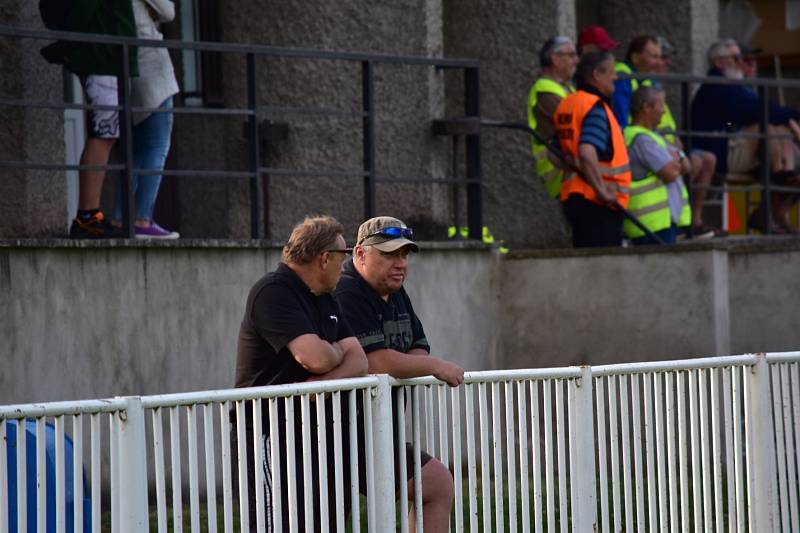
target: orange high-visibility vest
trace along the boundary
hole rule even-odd
[[[602,179],[613,187],[618,201],[623,207],[627,207],[631,180],[631,174],[627,150],[622,132],[609,106],[597,96],[584,91],[579,90],[564,98],[557,107],[554,118],[556,130],[562,149],[576,161],[579,159],[578,149],[582,125],[585,117],[597,102],[601,102],[609,120],[614,159],[608,162],[599,162]],[[565,176],[560,189],[560,199],[564,202],[572,193],[583,196],[588,200],[603,205],[593,187],[574,172]]]

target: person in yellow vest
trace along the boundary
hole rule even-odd
[[[572,227],[574,247],[618,246],[622,244],[623,212],[619,209],[628,205],[631,176],[628,155],[622,132],[609,105],[617,75],[614,69],[614,58],[610,53],[587,53],[580,59],[575,76],[577,91],[564,98],[557,107],[555,115],[556,140],[565,156],[568,167],[561,186],[560,197],[565,216]]]
[[[628,210],[666,244],[676,243],[678,226],[688,226],[692,220],[686,187],[680,175],[689,171],[689,161],[656,130],[664,110],[665,95],[663,89],[653,86],[638,88],[631,100],[632,121],[623,131],[630,159],[632,177]],[[657,244],[656,240],[646,234],[626,219],[623,226],[625,235],[636,245]]]
[[[693,148],[689,153],[690,170],[687,175],[691,185],[690,201],[692,216],[691,228],[688,235],[693,238],[705,238],[717,236],[727,236],[726,231],[706,225],[703,219],[703,208],[708,190],[716,170],[717,162],[716,156],[710,151]],[[683,150],[683,145],[680,138],[676,135],[677,125],[668,107],[665,103],[665,112],[658,126],[658,131],[673,145],[679,150]],[[661,63],[657,73],[668,73],[672,67],[672,61],[675,51],[673,46],[663,37],[659,36],[657,40],[661,48]]]
[[[578,62],[578,56],[574,45],[568,37],[557,36],[546,40],[539,53],[539,59],[542,70],[541,75],[531,87],[528,98],[527,110],[528,124],[541,138],[549,141],[554,135],[553,115],[558,104],[568,94],[575,91],[570,83]],[[546,191],[552,198],[559,198],[563,170],[554,165],[548,158],[546,146],[532,137],[532,152],[535,162],[537,175],[543,180]]]
[[[692,208],[692,221],[684,229],[689,230],[688,235],[695,238],[705,238],[725,234],[721,230],[717,230],[704,224],[702,213],[707,191],[716,168],[716,157],[708,151],[695,149],[689,155],[690,170],[686,174],[692,186],[691,204]],[[630,74],[639,73],[663,74],[671,63],[672,48],[664,38],[648,35],[640,35],[631,40],[626,55],[625,61],[616,63],[615,68],[618,73]],[[631,120],[630,100],[633,93],[640,87],[660,85],[652,80],[621,79],[616,82],[613,107],[615,115],[623,128]],[[680,138],[676,134],[677,124],[668,105],[664,103],[664,112],[656,128],[669,143],[682,152],[683,148]],[[665,60],[665,56],[669,57],[669,64]]]

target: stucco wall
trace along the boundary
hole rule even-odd
[[[55,171],[30,171],[2,168],[0,172],[0,211],[3,215],[0,221],[0,238],[58,236],[64,235],[67,203],[65,174]],[[5,160],[60,164],[64,163],[63,113],[57,110],[14,107],[0,105],[0,159]],[[0,77],[0,98],[63,102],[61,68],[47,64],[38,52],[47,42],[25,39],[1,38],[0,43],[0,63],[2,70]],[[9,0],[0,4],[0,24],[43,29],[36,2]]]
[[[561,366],[584,362],[594,364],[796,349],[800,346],[800,330],[795,324],[800,285],[792,265],[800,259],[800,242],[776,239],[754,244],[704,244],[645,250],[553,251],[500,257],[496,250],[452,245],[444,247],[427,246],[412,261],[406,286],[435,353],[459,363],[469,370]],[[250,242],[184,242],[152,245],[55,242],[22,244],[0,242],[0,404],[226,388],[232,385],[237,333],[247,292],[255,281],[278,263],[278,250]]]

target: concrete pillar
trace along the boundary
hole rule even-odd
[[[258,104],[275,107],[258,118],[289,123],[289,139],[271,144],[261,158],[265,166],[304,170],[362,171],[362,87],[360,62],[272,58],[262,57],[257,60]],[[389,5],[377,5],[361,2],[332,3],[320,0],[301,3],[271,2],[266,13],[262,3],[244,3],[235,9],[220,9],[221,39],[225,41],[320,49],[348,50],[399,55],[441,55],[443,49],[441,0],[407,0]],[[374,95],[376,109],[376,171],[379,176],[432,176],[439,179],[449,175],[449,143],[431,133],[431,121],[444,115],[444,75],[431,67],[375,64]],[[306,214],[324,212],[335,216],[346,225],[350,241],[363,217],[363,178],[359,176],[271,176],[270,181],[270,219],[274,240],[286,239],[293,225]],[[232,237],[246,237],[249,231],[249,191],[246,181],[202,180],[182,180],[181,227],[216,226]],[[197,146],[213,148],[211,152],[200,155],[200,161],[207,158],[230,169],[247,169],[248,145],[242,133],[244,118],[213,119],[217,127],[198,130],[185,127],[180,135],[185,156],[178,165],[197,164]],[[447,187],[440,185],[378,184],[376,213],[389,213],[408,219],[428,217],[428,222],[442,227],[449,221]],[[245,58],[231,54],[222,57],[225,106],[244,107],[247,103]],[[295,114],[274,108],[311,107],[343,111],[341,115]],[[210,213],[207,201],[195,203],[194,199],[214,197]]]
[[[0,211],[3,221],[0,225],[0,238],[63,236],[66,230],[67,208],[65,175],[63,171],[39,171],[0,169]],[[0,106],[0,160],[29,161],[64,164],[63,111]],[[61,69],[46,62],[38,53],[45,41],[2,38],[0,42],[0,63],[4,71],[0,79],[0,94],[5,98],[58,102],[63,101],[62,78]],[[14,26],[42,29],[36,2],[9,0],[0,5],[0,24]]]
[[[656,3],[648,4],[645,10],[642,3],[634,0],[608,0],[601,5],[600,9],[602,20],[598,22],[603,24],[612,36],[622,43],[616,55],[621,60],[624,56],[630,39],[637,35],[648,33],[663,36],[678,49],[674,62],[676,71],[704,74],[707,69],[705,53],[709,45],[718,37],[719,0],[680,0],[673,2]]]
[[[575,0],[563,2],[552,0],[501,2],[482,0],[458,0],[444,3],[445,35],[445,54],[450,57],[471,57],[481,60],[481,115],[489,118],[527,122],[526,103],[530,87],[539,74],[538,51],[548,37],[559,34],[575,37]],[[484,219],[495,235],[514,246],[522,244],[539,247],[570,246],[569,232],[558,203],[547,196],[540,178],[536,175],[527,134],[517,131],[483,129],[482,136],[484,195]],[[462,90],[460,79],[448,80],[448,114],[463,115]]]

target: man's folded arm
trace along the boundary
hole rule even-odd
[[[334,369],[342,362],[344,354],[342,349],[338,343],[330,343],[322,339],[317,335],[312,333],[308,333],[299,336],[289,341],[287,347],[297,362],[307,370],[313,374],[324,374]]]
[[[366,375],[368,371],[368,365],[367,358],[362,347],[355,337],[347,337],[334,343],[342,352],[342,358],[340,363],[336,367],[325,373],[312,376],[307,381],[311,381],[341,379],[353,377],[360,377]]]

